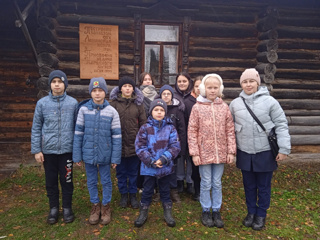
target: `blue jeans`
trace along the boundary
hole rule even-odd
[[[165,204],[172,203],[170,197],[170,185],[171,175],[168,175],[158,179],[156,177],[152,176],[145,175],[144,177],[144,181],[143,186],[144,189],[142,193],[141,200],[142,205],[147,206],[151,205],[152,199],[152,198],[157,181],[158,183],[160,198],[161,202]]]
[[[273,175],[273,171],[267,172],[260,172],[246,171],[242,170],[243,181],[245,192],[247,209],[249,214],[255,214],[261,217],[266,217],[267,213],[267,209],[268,209],[270,205],[271,191],[271,180]]]
[[[100,181],[102,185],[102,204],[105,205],[111,202],[112,192],[112,184],[110,172],[110,165],[96,165],[85,163],[86,172],[87,176],[87,185],[90,196],[90,202],[94,204],[99,203],[98,188],[97,186],[98,182],[98,171],[100,174]]]
[[[123,158],[121,158],[121,164],[118,164],[116,168],[116,176],[118,180],[118,186],[120,194],[135,193],[137,193],[137,182],[139,167],[140,160],[137,155],[129,157]]]
[[[203,211],[208,211],[212,208],[213,211],[219,211],[221,207],[222,201],[222,187],[221,180],[224,170],[224,164],[210,164],[206,165],[201,165],[199,166],[199,170],[201,178],[200,187],[200,201]],[[210,196],[210,192],[212,188],[212,196]]]

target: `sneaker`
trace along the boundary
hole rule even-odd
[[[100,203],[96,203],[98,204],[93,204],[90,214],[89,221],[90,224],[93,225],[97,224],[99,222],[100,216],[101,207]]]
[[[221,218],[221,215],[219,211],[214,211],[212,214],[212,218],[214,223],[214,227],[215,226],[219,228],[223,228],[224,226],[224,224]]]
[[[109,202],[108,204],[104,205],[102,205],[101,210],[101,224],[106,225],[110,223],[111,221],[111,210]]]
[[[202,224],[207,227],[213,227],[214,225],[214,223],[212,219],[210,211],[203,211],[202,213],[201,220]]]

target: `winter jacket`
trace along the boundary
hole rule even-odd
[[[190,97],[191,95],[191,94],[193,87],[193,83],[190,79],[189,84],[189,85],[186,91],[184,92],[181,91],[178,86],[177,81],[175,84],[175,92],[177,95],[177,97],[182,99],[185,100],[185,99]]]
[[[196,99],[192,94],[191,92],[190,97],[189,97],[184,101],[185,107],[185,118],[187,126],[188,126],[190,116],[192,108],[196,103],[197,101]]]
[[[205,98],[200,95],[197,99],[197,103],[193,106],[190,117],[188,129],[188,140],[189,152],[191,156],[200,156],[200,165],[226,163],[227,158],[227,154],[236,154],[236,145],[234,127],[233,119],[227,104],[223,102],[221,98],[216,98],[213,102]]]
[[[79,162],[82,160],[86,163],[97,165],[98,164],[120,164],[121,160],[121,142],[122,144],[120,119],[116,110],[105,100],[103,104],[99,105],[94,103],[92,99],[81,102],[76,123],[74,138],[73,155],[73,162]]]
[[[290,136],[288,130],[288,123],[283,110],[277,100],[271,97],[266,87],[259,87],[257,92],[247,96],[243,90],[240,94],[240,97],[233,100],[230,105],[230,110],[234,119],[237,143],[237,148],[244,152],[251,154],[255,154],[264,151],[270,150],[269,143],[266,134],[251,116],[243,102],[242,97],[244,98],[247,104],[264,126],[268,133],[274,126],[276,131],[279,148],[279,152],[288,155],[290,152],[291,147],[290,140]]]
[[[137,88],[135,88],[132,98],[127,99],[122,97],[118,87],[115,87],[110,94],[110,98],[112,101],[110,104],[116,109],[120,117],[122,136],[122,157],[130,157],[136,155],[134,142],[140,127],[145,123],[147,119],[145,110],[143,105],[144,97],[141,91]]]
[[[77,103],[77,100],[67,95],[65,91],[63,95],[57,96],[53,96],[51,91],[48,96],[44,97],[38,101],[35,109],[32,128],[31,141],[31,153],[34,154],[41,152],[44,154],[58,154],[71,153],[73,144],[74,127]]]
[[[155,120],[150,116],[146,124],[141,127],[136,137],[135,146],[136,152],[141,161],[141,165],[140,174],[142,175],[155,176],[159,178],[172,174],[174,171],[174,165],[173,161],[178,155],[180,151],[180,145],[177,132],[170,119],[166,117],[161,121]],[[159,159],[162,161],[163,168],[157,168],[153,163]]]

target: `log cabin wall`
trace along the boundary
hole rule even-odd
[[[13,1],[9,0],[2,0],[0,6],[0,80],[0,112],[1,116],[0,121],[0,177],[17,168],[20,164],[28,161],[32,161],[32,157],[30,153],[30,135],[34,109],[37,99],[37,90],[34,84],[39,77],[38,70],[35,60],[28,44],[21,29],[15,26],[16,15]],[[33,12],[26,20],[26,24],[35,30],[37,25],[36,16]],[[19,5],[23,8],[27,5],[21,1]],[[34,32],[31,28],[30,35],[34,37]]]

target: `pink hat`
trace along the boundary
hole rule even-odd
[[[246,69],[242,74],[240,78],[240,86],[242,82],[247,79],[252,79],[256,81],[257,81],[258,85],[262,84],[261,83],[261,81],[258,71],[254,68],[248,68],[250,69]]]

